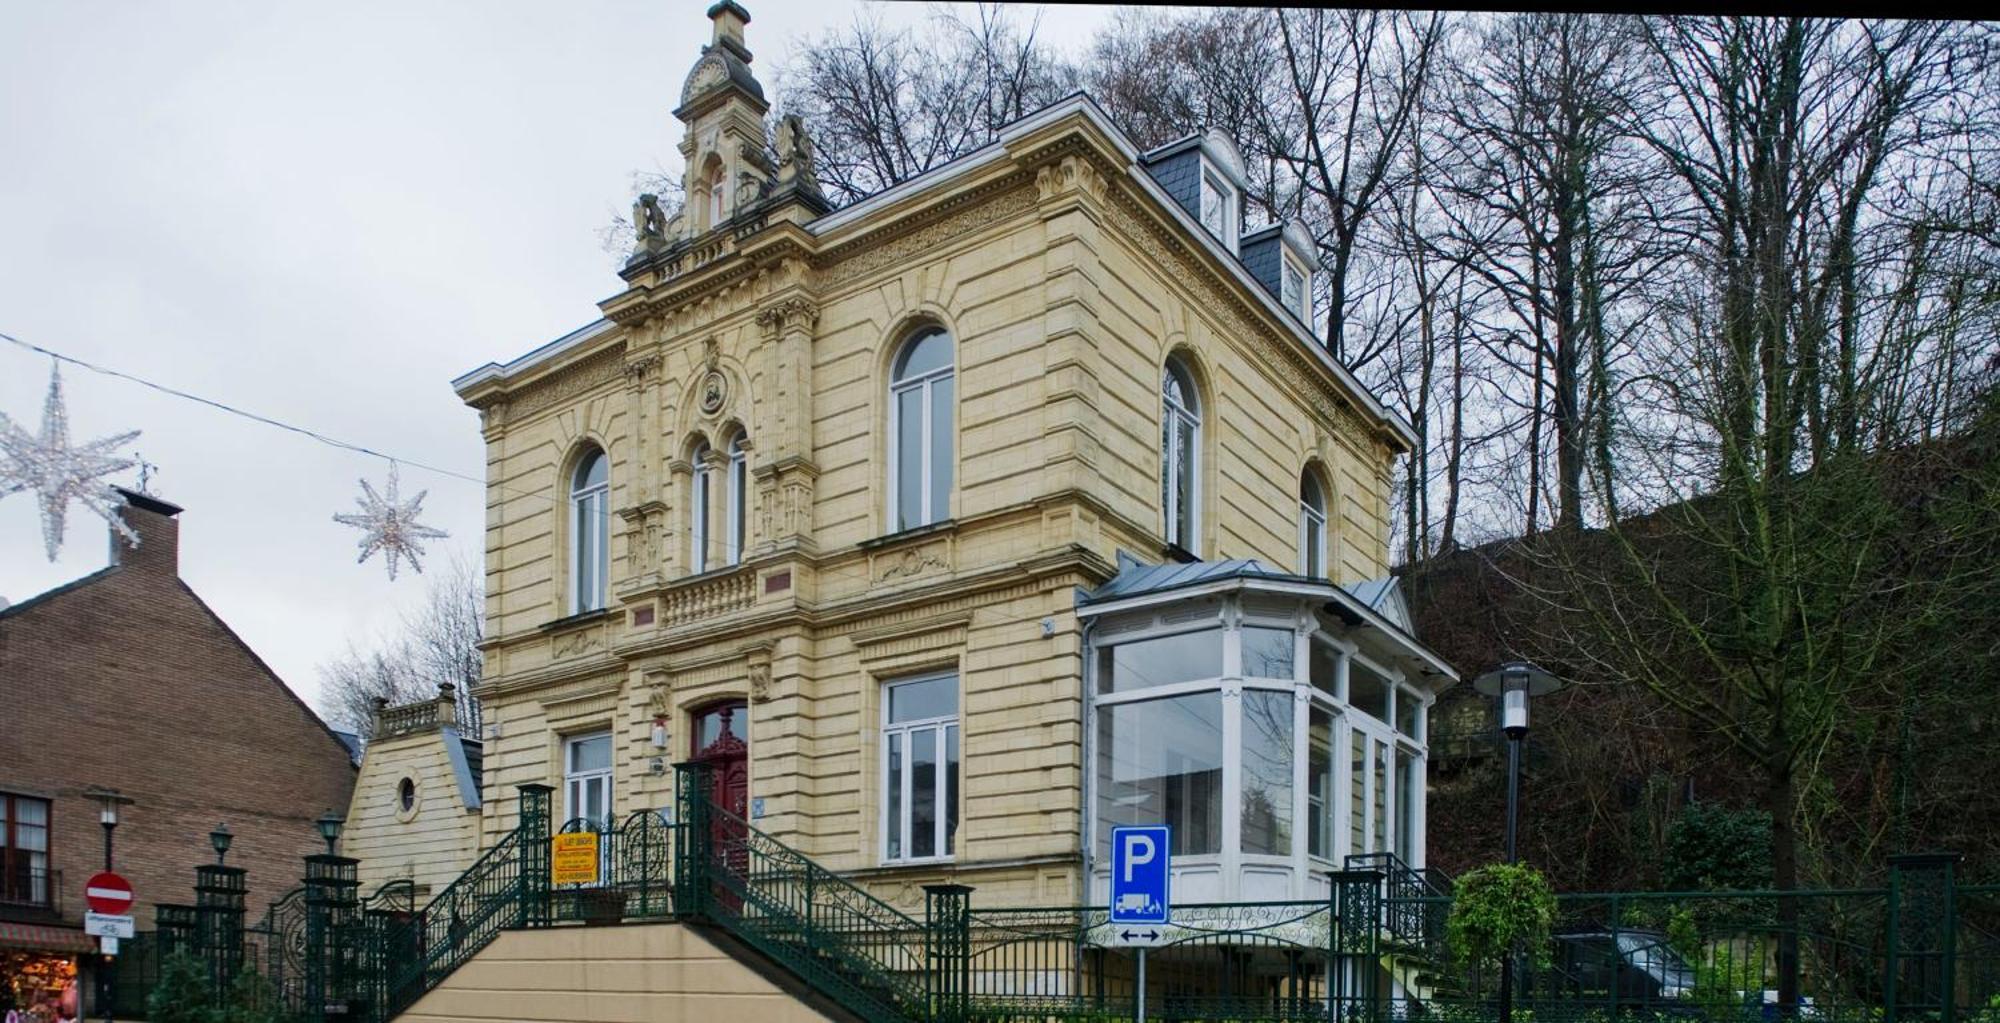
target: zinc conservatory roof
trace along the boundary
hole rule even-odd
[[[1118,555],[1119,573],[1094,590],[1077,595],[1077,614],[1088,617],[1160,603],[1166,595],[1192,596],[1244,590],[1283,594],[1323,602],[1326,610],[1353,627],[1373,630],[1415,672],[1447,684],[1459,679],[1455,669],[1411,635],[1400,591],[1393,577],[1366,581],[1350,589],[1327,580],[1276,570],[1255,559],[1232,559],[1186,563],[1146,564],[1121,551]]]

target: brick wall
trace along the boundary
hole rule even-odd
[[[122,808],[116,835],[116,866],[136,887],[138,927],[150,928],[156,902],[193,903],[193,865],[214,859],[207,834],[223,821],[236,836],[228,863],[249,869],[249,916],[260,916],[265,903],[299,882],[302,856],[323,849],[313,822],[324,810],[346,808],[355,775],[344,746],[177,576],[177,507],[137,495],[124,513],[144,540],[136,551],[116,544],[112,567],[0,613],[0,790],[51,798],[51,868],[62,873],[61,907],[64,922],[81,922],[84,881],[103,865],[100,802],[83,794],[88,787],[115,789],[134,802]]]

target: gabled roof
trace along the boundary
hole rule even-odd
[[[1249,578],[1312,583],[1317,581],[1271,569],[1255,559],[1234,559],[1185,563],[1143,564],[1121,551],[1119,555],[1120,572],[1086,596],[1083,603],[1092,604],[1141,595],[1149,595],[1203,584]]]

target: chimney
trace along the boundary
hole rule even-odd
[[[114,530],[110,534],[111,562],[139,571],[177,576],[178,523],[175,517],[182,511],[181,507],[140,492],[120,487],[113,487],[126,501],[120,513],[125,522],[140,538],[139,546],[134,548]]]
[[[745,43],[744,29],[751,19],[749,12],[734,0],[720,0],[706,11],[714,26],[713,45],[724,47],[746,63],[751,62],[752,56]]]

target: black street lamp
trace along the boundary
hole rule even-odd
[[[225,823],[219,823],[216,829],[209,834],[212,846],[215,850],[217,855],[217,865],[224,865],[224,861],[233,841],[233,836]]]
[[[344,823],[344,818],[336,814],[332,809],[329,809],[316,820],[316,826],[327,847],[327,856],[335,855],[336,844]]]
[[[1562,680],[1529,662],[1509,662],[1475,680],[1474,687],[1477,692],[1500,700],[1500,727],[1508,742],[1508,770],[1505,843],[1506,864],[1518,863],[1518,811],[1521,744],[1528,730],[1528,698],[1550,695],[1563,687]],[[1501,981],[1501,1023],[1512,1023],[1512,994],[1515,957],[1511,951],[1504,966]]]
[[[104,831],[104,872],[111,873],[114,869],[114,830],[119,822],[119,806],[134,801],[120,794],[116,789],[94,788],[86,789],[85,794],[101,801],[100,822]],[[106,951],[96,972],[96,998],[107,1023],[113,1019],[112,993],[112,955]],[[111,939],[105,939],[107,946]]]

